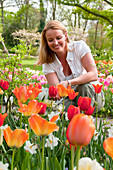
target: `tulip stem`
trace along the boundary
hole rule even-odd
[[[53,99],[51,99],[51,107],[50,114],[52,111]]]
[[[20,113],[20,130],[22,127],[22,113]]]
[[[12,157],[11,170],[13,170],[13,165],[14,159],[15,149],[13,149]]]
[[[74,168],[74,151],[75,147],[71,145],[71,170],[75,169]]]
[[[28,121],[28,128],[29,138],[30,141],[31,137],[30,130],[31,132],[30,126]]]
[[[76,161],[76,165],[77,169],[75,170],[79,170],[79,165],[80,153],[80,146],[77,146],[77,151],[76,149],[77,154]]]
[[[3,97],[3,93],[1,96],[1,112],[2,114],[2,109]]]
[[[97,129],[97,123],[98,111],[98,94],[96,94],[96,100],[97,104],[96,109],[96,131]]]
[[[44,141],[45,137],[43,135],[42,137],[42,159],[41,170],[45,169],[44,168]]]

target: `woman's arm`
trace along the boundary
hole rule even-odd
[[[55,72],[51,73],[49,73],[46,75],[45,76],[49,85],[49,86],[54,85],[55,85],[59,84],[59,80]]]
[[[70,80],[70,82],[72,86],[86,83],[93,81],[96,81],[98,79],[98,75],[96,65],[94,60],[90,53],[89,52],[87,53],[82,57],[81,61],[83,66],[87,72],[88,73],[83,74],[80,76],[76,78]],[[66,87],[68,85],[67,81],[62,81],[61,84],[62,84]]]

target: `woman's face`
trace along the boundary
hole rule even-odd
[[[64,34],[62,31],[63,30],[59,30],[55,29],[57,30],[50,29],[48,30],[47,30],[45,35],[46,37],[47,43],[50,49],[57,54],[57,53],[64,52],[66,49],[66,45],[67,33]]]

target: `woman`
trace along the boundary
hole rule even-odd
[[[42,32],[40,54],[38,64],[43,64],[43,71],[50,86],[53,85],[61,84],[66,87],[70,84],[74,90],[79,92],[79,96],[87,96],[92,98],[92,105],[94,105],[95,97],[96,96],[92,85],[93,81],[97,81],[94,83],[97,83],[98,75],[96,67],[95,62],[91,54],[91,50],[90,49],[84,41],[77,41],[69,42],[69,40],[65,26],[60,22],[55,20],[53,20],[48,22]],[[65,101],[65,106],[66,106],[65,110],[67,110],[68,106],[71,104],[69,99],[67,98]],[[77,105],[77,96],[73,101],[72,105]],[[99,99],[101,107],[103,106],[103,102],[101,98]]]

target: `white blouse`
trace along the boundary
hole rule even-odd
[[[78,41],[74,41],[70,43],[68,43],[68,47],[67,58],[66,57],[67,62],[70,67],[72,73],[72,77],[74,78],[78,77],[84,73],[85,71],[85,70],[82,65],[81,60],[82,57],[88,52],[92,53],[91,52],[91,51],[88,45],[82,40]],[[45,63],[44,65],[43,63],[43,71],[45,75],[49,73],[56,72],[57,75],[60,82],[61,81],[66,80],[66,78],[63,72],[63,68],[61,63],[55,54],[55,61],[49,64]],[[91,56],[92,58],[92,55]]]

